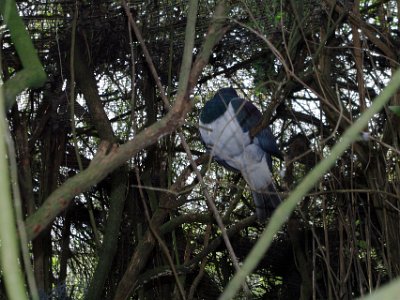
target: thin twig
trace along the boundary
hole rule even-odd
[[[386,143],[380,139],[377,138],[371,135],[369,135],[368,138],[385,147],[392,151],[398,155],[400,155],[400,150]]]
[[[6,131],[5,139],[7,147],[7,153],[9,157],[10,171],[11,184],[14,203],[14,207],[17,227],[18,232],[20,241],[21,254],[24,265],[24,271],[25,269],[28,284],[31,295],[30,295],[33,300],[39,300],[39,295],[33,272],[32,266],[30,258],[30,254],[28,248],[28,240],[23,216],[23,212],[20,189],[18,182],[18,171],[15,154],[16,153],[14,143],[8,128],[7,126]]]
[[[136,122],[134,121],[135,117],[136,97],[136,77],[135,56],[135,51],[133,43],[131,27],[128,23],[128,32],[130,48],[131,62],[132,66],[131,71],[131,110],[130,119],[131,117],[130,123],[128,127],[128,129],[132,127],[133,132],[136,133],[137,129]],[[128,131],[128,135],[129,137],[129,133]]]
[[[78,3],[76,0],[74,15],[72,25],[71,39],[70,58],[70,83],[71,81],[69,98],[70,104],[70,109],[71,125],[72,137],[76,159],[77,159],[79,170],[81,171],[83,170],[83,166],[79,151],[76,131],[75,118],[75,111],[74,113],[75,105],[75,55],[76,35],[76,31],[78,16]],[[91,197],[87,197],[88,201],[88,205],[87,210],[88,210],[90,223],[92,227],[95,239],[96,249],[99,250],[101,246],[99,232],[97,228],[93,212],[93,205]]]
[[[193,168],[193,170],[200,183],[203,190],[204,195],[207,201],[208,206],[213,213],[216,221],[221,231],[222,236],[230,256],[233,264],[236,271],[239,272],[240,270],[239,262],[233,248],[225,228],[224,224],[216,206],[209,193],[207,187],[204,182],[203,178],[201,174],[198,170],[193,158],[189,147],[181,131],[178,134],[181,139],[182,146],[183,146],[188,156],[188,158]],[[246,294],[249,295],[250,293],[249,289],[245,281],[243,287]]]
[[[141,185],[131,184],[130,186],[132,187],[139,188],[139,187],[147,190],[158,191],[160,192],[172,194],[172,195],[176,196],[180,195],[177,192],[166,188],[162,188],[154,187],[146,185]]]
[[[191,286],[189,291],[188,300],[192,300],[194,298],[194,294],[204,274],[207,261],[208,261],[207,256],[205,256],[202,261],[200,265],[200,269]],[[211,228],[212,228],[211,224],[207,224],[206,231],[205,229],[204,244],[204,248],[208,248],[207,247],[209,243],[211,232]]]
[[[181,283],[177,272],[174,263],[166,245],[158,233],[156,228],[154,228],[153,223],[152,225],[151,219],[147,206],[146,201],[141,184],[140,183],[141,181],[138,168],[135,168],[136,179],[138,183],[139,192],[140,194],[140,198],[141,198],[146,218],[151,232],[156,239],[160,246],[163,252],[167,259],[168,263],[170,266],[176,282],[181,298],[181,299],[185,300],[186,299],[184,290]]]
[[[321,95],[314,89],[305,82],[297,75],[293,69],[289,67],[286,61],[283,56],[279,51],[272,43],[271,41],[255,29],[237,20],[232,19],[233,22],[239,25],[253,33],[257,35],[260,39],[264,41],[272,52],[277,58],[281,62],[284,69],[289,78],[291,77],[301,84],[309,89],[323,101],[327,98]],[[254,136],[268,124],[263,124],[267,121],[263,119],[261,122],[251,130],[251,136]],[[334,111],[340,114],[340,112],[333,104],[328,101],[324,101],[325,104]],[[343,115],[342,118],[349,124],[351,124],[351,120],[347,116]]]
[[[77,143],[77,139],[75,121],[74,115],[75,85],[75,70],[74,65],[75,55],[76,33],[77,22],[78,16],[78,5],[75,1],[75,8],[74,15],[72,23],[71,40],[70,55],[70,83],[71,81],[69,98],[70,104],[71,126],[75,153],[80,171],[84,170],[83,169],[82,162],[80,156]]]
[[[133,16],[131,13],[129,8],[125,0],[121,0],[123,6],[129,22],[131,26],[134,31],[136,37],[140,44],[147,63],[150,69],[150,71],[153,77],[160,92],[160,95],[164,104],[165,108],[168,109],[170,108],[170,104],[166,95],[165,90],[159,78],[150,53],[143,38],[140,30],[137,25]]]

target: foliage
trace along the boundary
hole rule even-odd
[[[256,1],[230,1],[229,8],[214,1],[200,1],[196,8],[191,1],[132,1],[127,4],[113,1],[18,1],[17,5],[48,77],[44,87],[35,86],[21,93],[7,115],[16,149],[19,182],[35,277],[41,295],[79,299],[141,299],[160,298],[217,299],[236,273],[235,261],[227,247],[230,243],[239,261],[244,261],[262,234],[264,226],[256,222],[250,194],[241,177],[221,168],[211,161],[200,142],[196,126],[200,108],[219,87],[232,85],[264,112],[264,123],[270,125],[286,155],[285,162],[274,161],[276,184],[283,198],[291,199],[291,193],[324,157],[331,155],[347,129],[364,114],[388,83],[398,65],[398,1]],[[256,299],[349,299],[367,294],[400,274],[399,203],[399,119],[395,112],[400,105],[399,94],[395,93],[387,105],[362,126],[363,135],[335,161],[329,171],[323,171],[290,217],[284,216],[267,252],[254,267],[237,299],[249,297],[248,292]],[[9,27],[2,29],[2,82],[16,77],[25,66]],[[205,196],[214,201],[225,227],[218,227]],[[281,168],[286,168],[285,176],[279,177]],[[230,242],[222,237],[225,230]]]

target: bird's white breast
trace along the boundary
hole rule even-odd
[[[200,133],[204,142],[211,151],[212,155],[224,160],[231,166],[237,169],[241,170],[240,161],[237,159],[243,152],[246,146],[250,143],[250,139],[247,133],[244,133],[236,118],[235,112],[231,104],[229,104],[227,109],[224,114],[209,124],[205,124],[200,121]]]
[[[230,166],[241,171],[242,175],[249,185],[252,190],[260,192],[266,191],[271,181],[271,171],[269,170],[264,151],[259,146],[252,143],[248,132],[244,132],[237,120],[234,109],[230,103],[224,114],[211,123],[207,124],[200,121],[200,133],[204,142],[211,151],[211,155],[226,162]]]

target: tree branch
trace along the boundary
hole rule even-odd
[[[6,110],[10,109],[14,103],[17,95],[27,88],[36,88],[42,86],[46,80],[46,76],[30,37],[20,16],[17,10],[16,4],[14,0],[4,0],[0,2],[0,11],[10,31],[12,41],[23,66],[23,70],[19,71],[11,78],[4,83],[0,88],[0,90],[3,90]]]

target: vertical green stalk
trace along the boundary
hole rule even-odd
[[[28,299],[25,287],[23,275],[20,262],[18,255],[20,251],[18,244],[16,225],[12,202],[11,189],[7,149],[5,138],[7,131],[7,120],[5,114],[5,102],[3,94],[0,91],[0,177],[0,190],[2,196],[0,200],[0,260],[8,299],[13,300],[21,300]]]
[[[192,63],[196,29],[196,24],[198,8],[198,0],[190,0],[188,4],[188,11],[187,22],[185,32],[185,43],[184,50],[182,58],[182,63],[180,72],[179,77],[178,89],[178,93],[184,93],[186,90]]]
[[[36,88],[42,86],[46,79],[46,75],[44,71],[31,39],[24,23],[17,10],[15,0],[0,0],[0,13],[9,30],[14,46],[23,65],[23,69],[19,71],[11,78],[6,81],[0,88],[0,188],[3,197],[0,200],[0,260],[7,294],[9,299],[14,299],[19,300],[28,299],[24,281],[23,273],[18,255],[20,252],[11,192],[11,184],[9,166],[9,162],[14,160],[14,153],[10,153],[13,148],[6,138],[9,137],[8,124],[5,113],[15,102],[17,95],[27,88]],[[28,268],[30,268],[25,250],[23,249],[24,256],[28,278],[31,287],[33,300],[38,298],[33,277]],[[17,204],[18,202],[18,193],[13,193]],[[21,212],[19,212],[19,225],[23,222],[21,216]],[[21,233],[21,240],[25,240],[23,233]]]
[[[251,274],[265,254],[272,242],[275,235],[282,226],[287,220],[292,212],[307,193],[320,179],[324,175],[351,144],[359,139],[359,133],[367,127],[368,123],[373,116],[380,111],[389,100],[397,91],[400,86],[400,69],[394,73],[390,82],[387,86],[373,102],[370,106],[351,127],[348,128],[342,136],[340,142],[335,145],[331,150],[330,155],[320,162],[291,193],[289,197],[278,207],[271,218],[267,227],[247,257],[241,269],[235,275],[228,285],[224,292],[219,299],[224,300],[232,299],[235,295],[245,280],[247,276]]]

